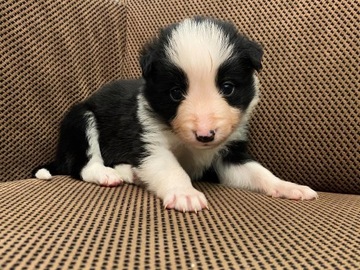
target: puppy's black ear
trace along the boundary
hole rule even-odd
[[[140,52],[140,64],[142,71],[142,75],[145,80],[150,80],[156,78],[157,68],[161,68],[156,65],[166,58],[164,50],[166,45],[169,41],[169,36],[170,38],[172,32],[178,25],[178,23],[167,26],[167,27],[160,30],[157,36],[151,40],[144,46]]]
[[[144,46],[140,52],[140,66],[142,71],[142,75],[145,80],[149,79],[152,75],[154,68],[154,62],[156,58],[156,49],[154,44],[156,44],[156,40],[155,39],[150,42]]]
[[[262,62],[263,50],[261,45],[253,41],[249,40],[246,43],[245,51],[246,57],[247,59],[248,57],[249,64],[257,71],[259,71],[262,67]]]

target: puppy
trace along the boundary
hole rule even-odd
[[[205,171],[211,169],[216,172],[221,183],[233,187],[242,188],[263,193],[270,196],[299,200],[309,200],[317,197],[317,193],[308,187],[281,180],[246,154],[246,142],[247,122],[259,96],[259,83],[255,72],[261,69],[262,48],[256,43],[241,35],[231,23],[208,18],[195,17],[170,26],[161,30],[158,36],[146,45],[141,52],[140,63],[143,77],[139,79],[115,81],[105,86],[86,100],[72,107],[62,122],[56,158],[53,162],[34,171],[35,176],[40,179],[49,179],[55,174],[66,174],[79,179],[105,186],[117,186],[125,182],[131,183],[140,182],[162,199],[165,208],[183,211],[198,211],[208,207],[207,201],[204,195],[192,186],[191,180],[199,179]]]

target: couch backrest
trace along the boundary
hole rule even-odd
[[[260,42],[265,50],[263,69],[260,74],[261,86],[261,101],[252,119],[250,129],[250,149],[253,156],[280,177],[287,180],[309,185],[318,190],[351,193],[360,193],[359,161],[358,151],[359,147],[359,31],[356,0],[311,2],[303,0],[297,1],[143,1],[79,1],[75,3],[51,1],[35,3],[23,0],[5,5],[5,16],[1,36],[1,62],[3,66],[0,108],[0,143],[0,180],[4,181],[28,177],[32,168],[52,158],[54,154],[58,125],[65,111],[71,104],[84,98],[105,82],[122,77],[139,77],[138,53],[141,46],[163,26],[193,15],[205,15],[233,21],[243,33]]]

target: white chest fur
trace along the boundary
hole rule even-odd
[[[219,152],[219,148],[213,149],[191,149],[187,148],[184,144],[179,144],[171,149],[173,153],[182,167],[192,179],[196,179],[200,178],[205,170],[210,167],[212,163],[217,157]]]

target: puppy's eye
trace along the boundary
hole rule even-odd
[[[220,93],[224,96],[231,96],[233,93],[235,89],[235,85],[231,82],[227,81],[227,82],[222,83],[220,87]]]
[[[184,97],[184,93],[183,93],[182,89],[178,88],[179,87],[175,87],[170,90],[170,96],[173,101],[177,102],[181,101]]]

